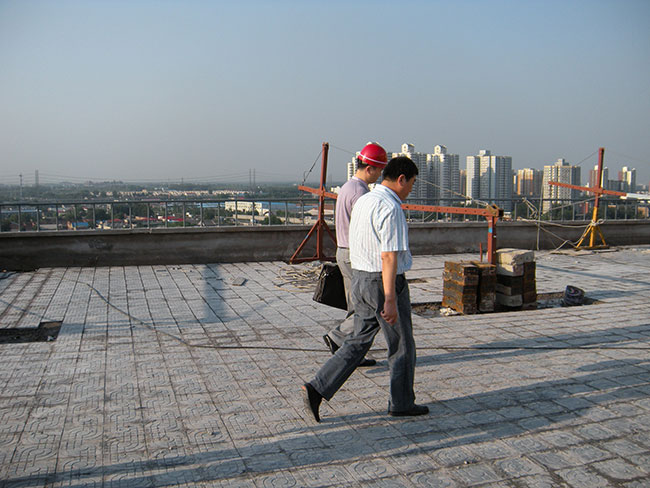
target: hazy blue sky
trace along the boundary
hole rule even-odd
[[[625,164],[638,168],[639,184],[650,181],[650,2],[646,0],[527,1],[339,1],[45,0],[0,0],[0,179],[15,184],[21,171],[28,183],[37,169],[43,182],[67,178],[142,180],[166,179],[248,181],[249,169],[255,169],[257,182],[272,179],[299,181],[317,158],[324,140],[331,143],[330,164],[332,178],[342,180],[349,155],[374,139],[393,152],[409,141],[421,152],[431,152],[434,145],[443,144],[464,159],[484,148],[512,157],[514,168],[541,167],[562,157],[576,164],[605,146],[605,162],[613,175]],[[588,168],[596,163],[595,155],[582,162],[584,181]]]

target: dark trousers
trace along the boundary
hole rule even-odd
[[[398,321],[393,325],[388,324],[380,315],[384,302],[384,294],[381,273],[371,273],[353,270],[352,297],[355,312],[354,317],[354,332],[346,338],[341,347],[319,370],[311,384],[325,399],[330,400],[361,362],[370,348],[379,329],[383,332],[388,348],[388,362],[390,370],[390,391],[389,410],[394,411],[408,410],[414,405],[415,399],[413,388],[416,353],[412,330],[410,297],[405,275],[397,275],[396,282]]]

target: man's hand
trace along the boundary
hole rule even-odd
[[[382,318],[392,325],[396,323],[398,315],[397,310],[396,297],[389,298],[387,297],[384,302],[384,306],[381,314]]]

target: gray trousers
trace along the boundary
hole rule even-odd
[[[415,400],[413,388],[416,353],[412,330],[410,297],[405,275],[397,275],[396,282],[398,321],[393,325],[388,324],[380,315],[383,309],[384,295],[381,273],[371,273],[353,270],[352,299],[354,307],[354,332],[346,338],[341,347],[321,368],[310,383],[325,399],[330,400],[354,371],[369,350],[379,329],[383,332],[388,348],[388,362],[390,370],[390,390],[389,411],[404,411],[413,407]]]
[[[344,320],[337,326],[329,331],[327,334],[334,343],[340,347],[343,343],[346,337],[354,331],[354,308],[351,297],[352,279],[352,270],[349,255],[349,249],[345,248],[337,248],[336,257],[336,261],[342,274],[343,278],[348,310],[348,314]]]

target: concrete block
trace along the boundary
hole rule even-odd
[[[534,252],[529,250],[525,250],[510,248],[506,248],[497,250],[497,263],[500,264],[514,265],[521,264],[529,262],[534,262]]]
[[[508,306],[501,304],[497,302],[495,305],[495,312],[507,312],[523,310],[523,306]]]
[[[497,278],[497,283],[509,287],[523,287],[524,281],[524,275],[518,276],[501,275],[497,275],[496,280]]]
[[[536,302],[537,300],[537,296],[536,291],[531,291],[533,292],[527,292],[522,294],[522,299],[524,304]]]
[[[510,296],[505,295],[497,292],[496,295],[496,299],[497,303],[510,307],[520,307],[523,303],[523,299],[522,295]]]
[[[526,274],[519,276],[497,275],[497,281],[496,290],[503,294],[511,296],[518,294],[530,293],[536,291],[536,283],[534,275],[532,279],[527,279]]]
[[[536,292],[536,284],[535,280],[530,282],[524,282],[523,286],[523,290],[522,293],[524,294],[534,292]]]
[[[524,263],[520,264],[513,265],[505,264],[497,264],[497,275],[516,276],[523,276],[524,272]]]
[[[515,286],[508,286],[498,283],[496,286],[496,292],[508,296],[514,296],[523,294],[523,285]]]
[[[536,266],[535,262],[529,262],[523,264],[524,271],[523,276],[524,276],[524,280],[535,280]]]

